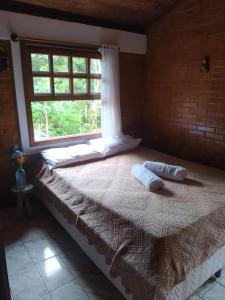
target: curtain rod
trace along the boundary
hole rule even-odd
[[[57,41],[42,39],[29,38],[23,37],[19,37],[17,34],[13,33],[11,35],[11,40],[14,42],[22,41],[39,42],[44,42],[49,43],[62,45],[69,46],[74,46],[93,49],[93,50],[97,50],[104,45],[93,45],[83,44],[75,43],[65,42]],[[120,48],[118,47],[117,47],[119,52]]]
[[[57,41],[42,39],[31,38],[21,37],[14,33],[12,34],[11,35],[11,40],[15,42],[22,41],[39,42],[43,42],[57,44],[72,46],[83,47],[93,49],[97,49],[101,47],[101,45],[91,45],[85,44],[73,43],[67,42]]]

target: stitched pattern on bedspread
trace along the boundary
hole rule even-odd
[[[225,244],[225,172],[189,162],[179,160],[145,148],[140,147],[129,154],[124,154],[101,161],[79,166],[54,170],[52,175],[47,169],[43,169],[36,184],[37,192],[48,193],[48,199],[62,212],[69,222],[74,223],[82,233],[86,235],[90,243],[94,244],[98,251],[104,254],[107,262],[111,266],[110,271],[112,275],[120,275],[127,289],[133,293],[135,300],[164,300],[169,290],[178,283],[184,280],[187,274]],[[189,178],[182,183],[166,181],[166,189],[157,193],[149,192],[131,176],[130,170],[133,164],[142,162],[150,159],[163,161],[169,163],[180,163],[189,170]]]

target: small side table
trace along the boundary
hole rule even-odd
[[[24,188],[20,189],[22,188],[13,187],[11,188],[11,192],[15,194],[17,198],[17,217],[22,217],[23,213],[23,207],[25,206],[28,216],[31,217],[33,216],[32,209],[30,203],[29,193],[30,194],[31,194],[33,190],[34,186],[31,184],[27,184]]]

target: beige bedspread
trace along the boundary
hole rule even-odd
[[[134,151],[99,161],[71,167],[56,169],[51,174],[46,166],[41,169],[36,184],[36,191],[40,196],[44,194],[63,214],[70,222],[75,224],[81,232],[87,236],[90,243],[93,243],[99,252],[104,254],[112,275],[121,275],[124,285],[133,295],[135,300],[164,300],[170,289],[180,282],[184,280],[189,272],[208,258],[219,248],[225,244],[225,172],[212,168],[178,159],[143,147],[140,147]],[[188,169],[188,178],[183,182],[179,183],[166,180],[164,190],[154,193],[145,190],[143,186],[131,176],[131,167],[137,163],[142,163],[146,160],[155,160],[164,162],[180,164]]]

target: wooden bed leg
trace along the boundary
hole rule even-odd
[[[222,277],[221,276],[221,269],[215,273],[215,277],[218,278]]]

